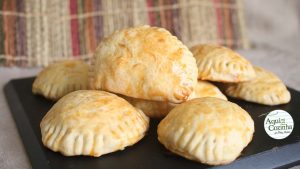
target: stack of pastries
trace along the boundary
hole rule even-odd
[[[286,87],[277,76],[268,71],[253,65],[239,54],[228,48],[212,44],[205,44],[197,45],[189,49],[179,40],[169,32],[162,28],[146,26],[138,26],[117,31],[101,41],[95,52],[90,66],[81,61],[62,61],[49,66],[42,71],[34,81],[32,89],[33,93],[42,95],[46,98],[57,101],[44,117],[40,124],[43,144],[50,149],[67,156],[84,155],[98,157],[102,155],[123,149],[136,143],[145,136],[149,125],[149,118],[158,118],[162,119],[158,126],[158,140],[170,151],[186,158],[210,165],[220,165],[227,164],[235,160],[252,139],[254,132],[254,123],[250,115],[238,105],[227,100],[222,91],[228,96],[267,105],[276,105],[290,102],[290,94]],[[214,85],[216,81],[220,89]]]

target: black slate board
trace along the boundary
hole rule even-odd
[[[34,169],[87,169],[98,168],[111,169],[124,168],[137,169],[141,168],[146,169],[160,168],[165,169],[172,169],[187,168],[191,169],[195,168],[199,169],[204,168],[241,168],[245,169],[250,168],[284,168],[300,164],[300,92],[289,88],[293,98],[289,104],[278,106],[267,106],[231,99],[230,100],[236,103],[249,112],[255,122],[255,132],[253,140],[244,150],[239,158],[234,162],[229,165],[214,167],[200,164],[169,153],[157,140],[156,128],[159,121],[152,119],[148,133],[140,142],[133,146],[127,148],[123,151],[119,151],[96,158],[82,156],[72,157],[65,157],[59,153],[52,152],[43,146],[41,140],[41,136],[39,124],[42,118],[54,103],[47,100],[40,96],[32,95],[31,88],[34,79],[33,77],[24,79],[12,80],[4,88],[5,94],[9,105],[33,168]],[[265,132],[263,126],[264,114],[277,109],[283,109],[290,113],[294,120],[294,129],[291,135],[285,139],[281,140],[275,140],[269,137]]]

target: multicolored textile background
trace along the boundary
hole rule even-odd
[[[19,66],[23,67],[44,66],[55,61],[69,58],[89,60],[91,58],[96,47],[103,37],[107,36],[116,30],[127,27],[146,24],[164,27],[179,38],[188,46],[200,43],[218,43],[233,48],[246,48],[249,46],[245,34],[245,25],[244,21],[242,0],[132,0],[128,1],[124,0],[0,0],[0,65],[5,66]]]

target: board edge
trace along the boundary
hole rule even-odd
[[[25,150],[28,156],[28,157],[33,169],[38,168],[51,169],[43,152],[37,139],[33,139],[31,138],[36,138],[36,136],[25,113],[23,106],[19,103],[21,103],[13,86],[13,80],[8,81],[3,88],[5,97],[10,110],[18,130],[19,135],[22,140],[24,147]],[[30,149],[25,147],[31,147]],[[13,105],[11,104],[14,103]],[[37,146],[32,146],[35,145]]]

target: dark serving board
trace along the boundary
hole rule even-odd
[[[40,129],[39,125],[42,118],[54,103],[47,100],[40,96],[32,95],[31,88],[34,78],[11,80],[4,88],[5,94],[13,116],[17,125],[19,132],[32,165],[33,169],[90,169],[94,168],[115,169],[119,168],[140,169],[180,169],[188,169],[215,168],[241,168],[245,169],[250,168],[284,168],[300,164],[300,92],[289,88],[293,98],[289,104],[278,106],[267,106],[231,99],[230,100],[236,103],[249,112],[255,122],[255,132],[253,140],[244,150],[239,158],[234,162],[228,165],[222,166],[209,166],[188,160],[173,154],[166,150],[157,140],[156,128],[159,121],[151,118],[150,128],[147,135],[139,142],[133,146],[125,148],[125,150],[112,153],[97,158],[81,156],[73,157],[66,157],[58,153],[53,152],[42,146]],[[294,120],[294,128],[292,134],[284,140],[276,140],[269,137],[265,131],[263,125],[265,114],[276,109],[283,109],[290,113]]]

